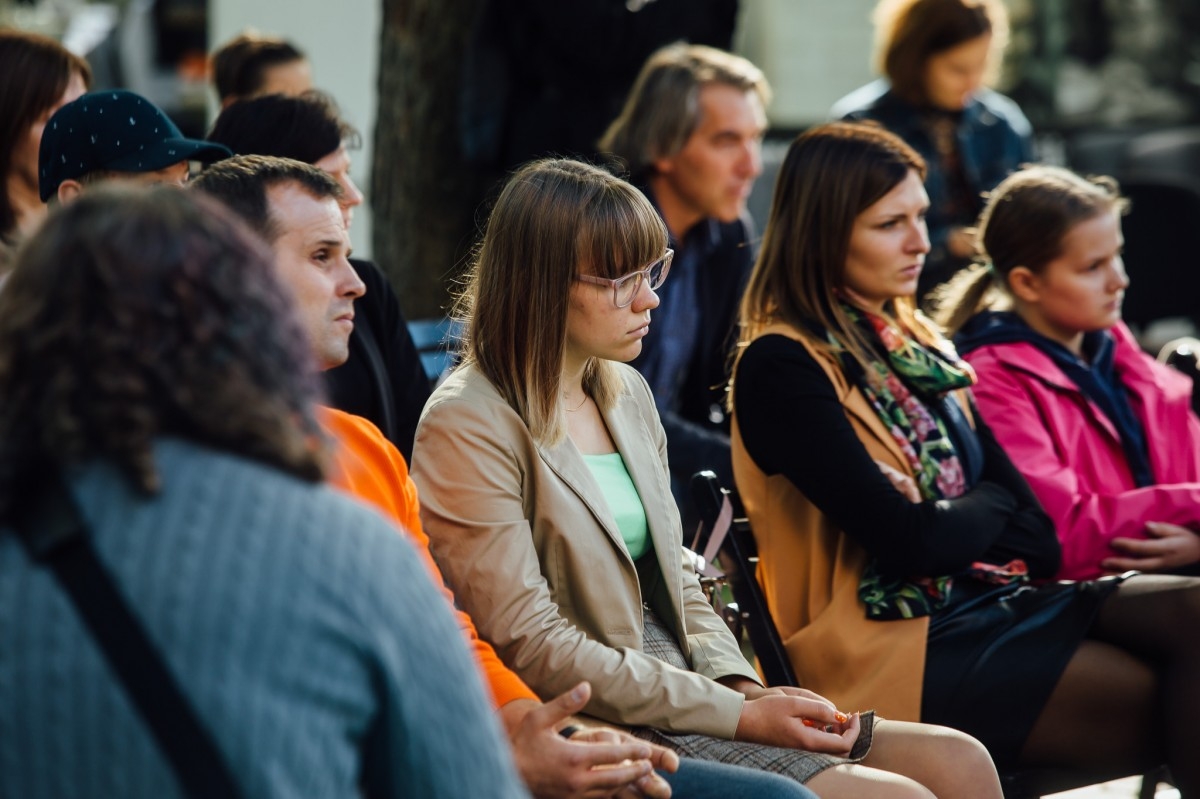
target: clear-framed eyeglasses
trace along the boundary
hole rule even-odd
[[[645,280],[651,290],[656,290],[663,284],[668,274],[674,255],[674,249],[667,248],[662,257],[645,267],[616,279],[605,278],[589,275],[576,275],[577,280],[597,285],[611,287],[613,291],[613,300],[616,308],[624,308],[631,305]]]

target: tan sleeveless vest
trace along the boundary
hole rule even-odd
[[[772,614],[802,686],[825,696],[845,711],[875,709],[882,717],[919,722],[928,620],[869,621],[857,594],[859,579],[869,560],[866,552],[834,526],[784,475],[768,476],[757,467],[744,448],[735,416],[732,425],[732,459],[737,487],[756,538],[760,558],[758,574]],[[858,437],[872,457],[911,476],[911,470],[903,454],[861,391],[847,380],[834,356],[816,349],[797,329],[778,323],[763,330],[759,335],[782,334],[802,343],[826,372]],[[798,453],[798,457],[823,457],[822,452]]]

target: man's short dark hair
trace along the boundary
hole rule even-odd
[[[273,242],[281,233],[271,214],[267,194],[272,187],[287,183],[296,183],[315,198],[340,200],[343,195],[340,185],[325,172],[299,160],[257,155],[243,155],[227,159],[207,168],[188,185],[219,200],[231,209],[268,242]]]
[[[268,155],[295,159],[311,164],[331,154],[344,144],[356,148],[360,138],[358,132],[342,119],[335,103],[326,94],[313,90],[298,96],[271,95],[235,102],[222,110],[208,136],[208,140],[226,146],[236,154]]]
[[[253,33],[243,33],[218,48],[211,57],[211,67],[214,84],[219,98],[223,103],[227,98],[248,97],[259,92],[263,87],[267,70],[276,66],[306,59],[305,54],[293,44],[282,38],[264,36]]]

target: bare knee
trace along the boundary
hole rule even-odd
[[[997,771],[990,753],[980,741],[960,731],[943,727],[936,727],[937,748],[941,751],[945,764],[936,776],[925,783],[942,799],[953,799],[957,797],[969,797],[1000,796],[1002,792]]]
[[[936,745],[943,752],[943,756],[956,762],[961,762],[975,768],[982,768],[986,771],[996,771],[990,754],[984,745],[974,737],[956,729],[935,725],[927,725],[932,729],[937,741]]]
[[[876,735],[865,763],[873,767],[905,775],[927,788],[942,799],[1000,797],[1002,793],[996,769],[989,753],[978,740],[960,731],[942,726],[880,719],[877,723]]]
[[[848,799],[865,796],[878,797],[882,799],[937,799],[932,792],[917,782],[898,774],[855,764],[843,764],[824,770],[805,784],[823,799]]]

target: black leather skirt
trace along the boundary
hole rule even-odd
[[[1025,586],[994,586],[975,583],[955,586],[950,606],[931,616],[923,688],[922,721],[961,729],[982,741],[1000,767],[1014,763],[1033,726],[1105,599],[1115,590],[1124,577],[1111,577],[1093,581],[1056,583],[1036,588]]]

